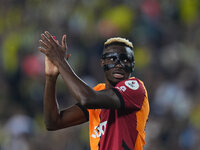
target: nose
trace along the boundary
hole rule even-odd
[[[123,66],[120,61],[119,59],[116,63],[115,67],[122,68]]]

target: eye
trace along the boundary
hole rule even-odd
[[[114,61],[114,58],[112,57],[111,56],[110,61]]]
[[[128,62],[128,59],[123,59],[123,62],[126,63]]]
[[[124,63],[129,63],[131,61],[127,58],[129,57],[121,57],[121,61]]]
[[[116,57],[112,57],[108,58],[110,61],[115,61],[116,59]]]

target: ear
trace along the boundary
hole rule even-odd
[[[103,65],[105,64],[103,59],[101,59],[101,67],[105,66]]]

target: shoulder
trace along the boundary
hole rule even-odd
[[[137,78],[133,77],[130,78],[126,80],[124,80],[118,83],[115,87],[116,88],[121,91],[124,92],[127,90],[134,91],[134,92],[144,90],[146,90],[143,82]]]
[[[121,97],[123,103],[122,103],[125,108],[128,108],[141,109],[142,105],[144,100],[147,95],[147,94],[146,90],[142,81],[136,78],[130,78],[126,80],[120,81],[114,88],[115,93],[120,96],[117,97]]]

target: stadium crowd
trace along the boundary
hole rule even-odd
[[[37,48],[40,35],[43,31],[47,30],[54,34],[57,39],[61,41],[61,36],[66,33],[69,52],[72,55],[69,60],[78,75],[88,83],[91,87],[99,82],[103,82],[103,73],[101,69],[99,61],[103,43],[108,38],[114,36],[120,36],[129,38],[133,43],[135,47],[135,70],[133,75],[143,80],[147,88],[149,95],[151,109],[146,132],[146,141],[145,150],[200,150],[200,66],[199,68],[200,60],[200,1],[196,0],[168,0],[164,1],[154,0],[136,0],[132,1],[112,0],[61,0],[57,1],[49,0],[0,0],[0,83],[1,87],[0,94],[0,150],[85,150],[89,149],[88,124],[53,132],[48,131],[44,128],[43,115],[44,66],[44,55],[38,52]],[[75,100],[65,101],[66,97],[71,97],[66,91],[64,82],[60,77],[58,85],[57,83],[59,103],[65,106],[75,103]]]

